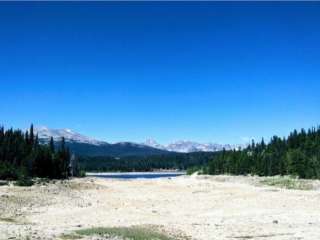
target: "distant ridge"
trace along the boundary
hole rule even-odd
[[[238,149],[243,148],[247,146],[247,144],[240,144],[232,145],[228,144],[206,143],[200,143],[192,141],[182,141],[184,140],[174,142],[167,145],[162,145],[158,143],[154,140],[153,139],[149,139],[145,141],[144,145],[156,148],[173,152],[187,153],[196,152],[211,152],[222,151],[223,149],[228,150]]]
[[[83,135],[73,131],[70,129],[50,129],[47,127],[42,126],[40,127],[35,127],[34,132],[38,135],[40,142],[45,143],[49,142],[50,138],[53,137],[54,141],[57,142],[61,141],[62,137],[64,137],[67,145],[71,151],[79,155],[86,156],[112,156],[116,157],[131,156],[133,155],[138,156],[143,156],[165,154],[171,153],[165,150],[162,150],[141,144],[139,144],[128,142],[123,142],[112,144],[104,141],[100,141]]]
[[[144,143],[122,142],[112,144],[105,141],[101,141],[81,134],[67,128],[63,129],[51,129],[45,126],[35,127],[34,131],[38,135],[40,142],[47,143],[52,136],[55,142],[60,142],[62,137],[64,137],[68,146],[69,146],[71,150],[80,155],[95,156],[113,156],[117,157],[133,155],[139,155],[143,156],[160,154],[181,153],[204,152],[216,152],[216,151],[237,149],[246,147],[246,145],[233,145],[227,144],[205,143],[199,143],[192,141],[178,141],[165,145],[160,144],[152,139],[147,139]]]
[[[63,136],[67,141],[72,141],[76,142],[89,144],[96,145],[98,146],[107,143],[103,141],[99,141],[89,137],[77,133],[70,129],[48,129],[50,128],[43,126],[39,126],[41,127],[35,127],[34,131],[35,131],[36,135],[37,133],[40,140],[46,141],[50,139],[52,136],[55,141],[60,141]]]

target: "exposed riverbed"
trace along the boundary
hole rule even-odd
[[[61,234],[67,234],[79,229],[94,227],[135,226],[155,226],[172,235],[186,239],[210,240],[251,239],[273,239],[277,240],[292,239],[299,239],[316,240],[320,239],[320,191],[316,189],[307,191],[301,190],[290,190],[261,185],[260,178],[252,177],[242,177],[220,176],[213,177],[199,176],[183,176],[172,178],[164,178],[126,181],[93,177],[33,186],[29,188],[10,186],[0,186],[0,239],[39,239],[43,240],[58,239]]]

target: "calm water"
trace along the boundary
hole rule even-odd
[[[185,172],[131,172],[129,173],[88,173],[87,176],[91,176],[104,178],[123,179],[145,179],[164,178],[169,178],[176,177],[180,176],[185,175]]]

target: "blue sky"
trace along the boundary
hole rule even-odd
[[[126,140],[140,142],[151,137],[164,144],[181,138],[203,142],[240,143],[244,137],[268,138],[274,134],[286,136],[292,129],[319,125],[320,115],[320,2],[296,3],[283,2],[247,3],[231,2],[204,2],[200,3],[184,2],[140,2],[52,3],[8,3],[0,2],[0,85],[1,90],[0,113],[1,123],[8,127],[26,128],[32,121],[35,125],[45,125],[52,128],[70,128],[87,135],[113,142]]]

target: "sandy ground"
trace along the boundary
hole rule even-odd
[[[128,181],[93,178],[75,179],[70,181],[51,183],[44,185],[38,185],[27,188],[8,186],[0,186],[0,239],[59,239],[62,233],[69,233],[77,229],[103,226],[107,227],[118,226],[147,225],[155,225],[169,233],[180,236],[185,239],[205,240],[234,239],[309,239],[320,240],[320,189],[307,191],[279,189],[274,187],[257,186],[259,179],[252,177],[241,177],[219,176],[214,177],[194,176],[188,177],[184,176],[171,179],[133,180]]]

